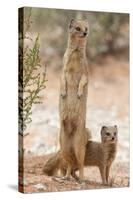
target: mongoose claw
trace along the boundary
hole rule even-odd
[[[70,177],[65,176],[60,179],[64,180],[69,181],[71,180]]]
[[[86,180],[79,179],[77,180],[76,180],[78,184],[82,184],[82,185],[86,184]]]
[[[63,99],[66,98],[67,94],[65,93],[61,93],[61,96]]]
[[[107,186],[108,186],[108,184],[105,180],[104,182],[103,180],[102,185]]]
[[[84,95],[82,93],[78,92],[77,95],[78,99],[79,99]]]

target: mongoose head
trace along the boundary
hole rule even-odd
[[[103,143],[116,143],[118,139],[118,129],[116,125],[112,126],[103,126],[101,129],[101,139]]]
[[[69,25],[69,34],[72,35],[70,36],[81,40],[85,40],[88,34],[89,30],[89,26],[87,21],[80,20],[76,20],[72,19]]]

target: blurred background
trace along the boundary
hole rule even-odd
[[[32,24],[30,27],[29,32],[33,35],[39,32],[40,33],[41,55],[45,56],[45,60],[50,67],[57,69],[62,67],[62,57],[65,51],[67,43],[68,29],[69,22],[72,18],[77,19],[84,19],[88,21],[90,29],[88,40],[87,51],[87,56],[90,61],[94,61],[99,55],[103,54],[119,53],[123,53],[123,58],[128,59],[129,35],[129,15],[127,14],[112,13],[98,12],[82,11],[66,10],[53,9],[33,8],[25,8],[25,18],[29,17],[29,12],[31,12],[31,18]]]
[[[37,8],[24,8],[25,19],[29,16],[30,11],[31,24],[29,29],[26,33],[26,35],[34,40],[39,32],[40,55],[42,66],[46,65],[47,67],[46,76],[47,82],[45,83],[46,87],[42,92],[42,104],[35,104],[32,108],[32,121],[28,126],[26,131],[30,133],[24,139],[24,146],[26,155],[42,155],[54,152],[59,148],[58,137],[60,125],[59,122],[59,110],[58,105],[59,97],[60,77],[62,66],[63,55],[67,46],[68,30],[68,26],[71,19],[84,19],[89,21],[89,30],[90,28],[87,45],[87,50],[88,66],[90,70],[87,107],[86,126],[91,129],[93,139],[100,141],[100,130],[102,125],[117,125],[119,130],[119,144],[117,157],[115,162],[117,166],[117,174],[123,173],[125,177],[129,177],[129,97],[129,14],[111,13],[101,12],[81,11]],[[32,40],[25,40],[25,45],[32,45]]]

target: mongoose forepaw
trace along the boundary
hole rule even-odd
[[[60,180],[69,181],[72,179],[69,177],[65,176],[60,178],[62,179]]]
[[[78,92],[77,95],[78,99],[80,99],[83,95],[83,93]]]
[[[65,93],[61,93],[61,96],[63,99],[66,98],[67,94]]]

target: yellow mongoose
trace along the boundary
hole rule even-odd
[[[103,184],[107,184],[108,182],[109,174],[111,165],[115,158],[117,150],[118,131],[117,126],[103,126],[101,130],[101,143],[96,142],[92,141],[88,141],[87,145],[86,146],[86,151],[85,155],[84,166],[96,166],[98,167],[100,171]],[[57,171],[60,169],[62,174],[65,174],[67,169],[67,164],[63,157],[61,153],[61,151],[60,151],[56,153],[49,158],[44,167],[43,172],[48,175],[53,176],[51,175],[56,175]],[[72,170],[71,174],[74,178],[78,179],[77,174],[76,176],[75,171],[79,169],[78,166],[75,165],[73,169]]]
[[[85,151],[85,147],[87,143],[88,138],[85,130],[86,118],[86,106],[87,96],[88,74],[86,54],[86,46],[88,31],[88,23],[84,21],[79,21],[71,20],[69,27],[69,32],[68,45],[64,57],[63,66],[63,70],[61,78],[61,82],[60,101],[59,105],[60,111],[60,122],[61,126],[60,131],[60,144],[62,153],[65,160],[67,161],[68,165],[66,176],[67,178],[70,177],[72,168],[75,163],[79,166],[79,176],[80,180],[83,180],[83,171]]]

